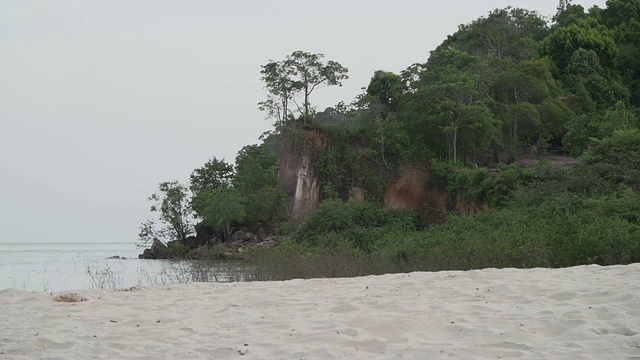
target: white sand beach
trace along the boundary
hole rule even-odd
[[[81,302],[58,302],[53,299],[66,293],[31,293],[11,289],[0,291],[0,359],[329,359],[619,359],[640,359],[640,263],[626,266],[585,266],[563,269],[488,269],[475,271],[399,274],[354,278],[220,284],[210,283],[142,288],[113,291],[99,290],[74,291]]]

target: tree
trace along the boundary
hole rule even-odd
[[[347,73],[349,69],[334,61],[323,62],[324,54],[314,54],[302,51],[295,51],[280,62],[271,60],[261,68],[262,80],[268,93],[268,99],[258,104],[261,111],[266,111],[269,116],[276,118],[278,126],[283,127],[293,116],[289,103],[293,103],[304,120],[310,119],[312,111],[310,97],[314,90],[323,85],[342,85],[342,80],[348,79]],[[296,96],[302,96],[302,105],[297,101]]]
[[[402,80],[401,76],[394,74],[395,73],[379,70],[374,73],[366,90],[366,94],[371,96],[378,100],[378,103],[383,106],[382,116],[385,117],[389,112],[397,110],[399,101],[404,91],[405,85]]]
[[[234,188],[220,188],[214,191],[202,191],[198,197],[194,199],[205,224],[212,227],[221,233],[222,237],[229,242],[233,229],[234,223],[239,223],[243,221],[246,215],[245,208],[242,197],[238,190]]]
[[[596,125],[599,131],[598,132],[599,138],[610,136],[617,130],[628,130],[637,128],[637,120],[635,114],[628,110],[623,101],[619,101],[613,106],[605,111],[602,117],[602,122]]]
[[[164,225],[164,228],[156,229],[154,220],[149,220],[142,224],[139,236],[140,240],[144,243],[155,237],[166,240],[182,240],[193,233],[193,225],[191,219],[191,211],[187,202],[189,191],[187,187],[176,181],[170,182],[163,182],[159,184],[159,194],[152,194],[148,199],[154,203],[150,209],[153,212],[158,212],[160,219]]]
[[[230,187],[234,176],[234,167],[223,160],[219,160],[215,157],[209,160],[200,168],[194,170],[190,177],[190,188],[193,195],[190,202],[190,206],[198,217],[206,220],[205,213],[210,205],[208,202],[211,198],[211,194],[218,190]]]
[[[414,64],[401,74],[404,92],[398,102],[397,119],[407,137],[402,142],[409,144],[410,151],[404,152],[416,159],[430,160],[434,157],[446,157],[453,163],[481,149],[486,149],[497,140],[497,125],[488,107],[489,95],[487,91],[488,76],[487,66],[481,59],[459,50],[440,48],[432,53],[427,64]]]
[[[444,69],[431,72],[432,80],[420,90],[426,93],[426,98],[430,99],[430,110],[427,116],[432,121],[438,123],[440,129],[447,139],[448,144],[447,155],[450,161],[456,164],[459,159],[458,152],[461,137],[466,140],[465,144],[473,149],[484,144],[473,143],[479,139],[489,139],[492,126],[492,115],[483,98],[487,95],[483,91],[480,76],[469,72],[460,72],[454,69]]]
[[[599,16],[601,23],[611,29],[630,23],[633,20],[640,21],[640,1],[636,0],[607,0],[605,9],[600,12]]]
[[[278,139],[271,139],[270,137],[269,141],[259,145],[248,145],[242,148],[238,153],[235,160],[236,166],[236,175],[233,180],[233,186],[244,192],[248,193],[262,187],[267,186],[275,187],[277,183],[277,177]]]
[[[565,149],[569,150],[572,155],[575,156],[580,155],[589,143],[590,132],[589,129],[589,124],[594,122],[590,115],[583,114],[572,117],[566,126],[566,133],[562,140],[562,144]]]
[[[574,52],[581,48],[585,50],[591,50],[595,52],[600,61],[603,66],[612,66],[619,51],[614,39],[612,31],[601,25],[594,17],[590,17],[584,20],[580,20],[566,27],[558,27],[548,36],[541,41],[539,51],[541,56],[549,56],[560,70],[567,67]]]
[[[247,145],[240,150],[236,158],[236,175],[233,181],[233,187],[237,189],[242,196],[242,200],[245,205],[245,221],[250,224],[261,222],[265,223],[277,218],[281,213],[281,207],[284,203],[284,194],[277,190],[277,162],[279,142],[279,136],[273,133],[262,137],[263,143],[259,145]]]
[[[496,117],[502,121],[504,126],[503,131],[512,158],[516,158],[516,149],[521,145],[527,145],[548,146],[550,142],[559,142],[564,132],[564,126],[571,117],[573,112],[562,102],[563,93],[554,79],[551,72],[554,64],[548,59],[525,60],[517,62],[507,59],[494,59],[490,62],[491,74],[491,83],[490,90],[493,100],[491,107]]]
[[[554,23],[553,28],[562,27],[566,27],[572,24],[578,23],[580,21],[586,19],[587,15],[584,10],[584,7],[580,5],[572,5],[570,0],[560,0],[557,8],[557,12],[552,19]]]
[[[507,106],[507,109],[505,113],[505,121],[511,140],[511,155],[514,159],[516,155],[516,148],[521,142],[521,138],[524,137],[530,139],[535,135],[540,133],[540,116],[535,106],[528,102],[519,102],[519,103]]]
[[[504,9],[498,9],[491,11],[487,17],[482,17],[466,25],[460,25],[458,31],[449,37],[437,50],[441,50],[453,48],[475,56],[489,55],[501,58],[515,58],[519,60],[526,60],[532,58],[535,54],[538,42],[546,36],[548,31],[546,21],[537,14],[525,9],[508,7]]]
[[[570,6],[572,0],[559,0],[559,4],[556,9],[557,9],[558,12],[561,12],[566,10],[568,6]]]
[[[534,104],[540,103],[555,93],[549,88],[555,84],[544,61],[533,61],[522,61],[516,64],[510,61],[500,65],[492,85],[493,94],[496,101],[497,115],[504,123],[509,140],[511,157],[515,159],[517,146],[522,143],[527,143],[542,132],[540,125],[540,116],[537,108]]]
[[[262,76],[261,80],[264,82],[268,95],[266,100],[258,103],[260,110],[266,112],[269,117],[276,118],[276,127],[283,127],[290,118],[293,117],[289,104],[295,94],[296,90],[293,83],[293,69],[287,61],[283,61],[277,62],[270,60],[270,62],[262,66],[261,72]]]
[[[618,82],[606,78],[604,70],[601,65],[598,56],[595,51],[580,48],[573,53],[565,70],[565,74],[562,78],[565,87],[571,94],[571,100],[577,112],[586,113],[602,110],[615,104],[616,95],[627,97],[621,94],[615,94],[611,85]]]
[[[201,191],[206,190],[211,191],[220,188],[230,187],[234,174],[234,170],[233,165],[227,163],[223,160],[218,160],[215,156],[209,160],[200,168],[194,170],[190,176],[190,189],[194,195]]]
[[[342,80],[348,79],[347,72],[349,70],[337,62],[329,60],[326,64],[320,60],[325,56],[322,54],[313,54],[301,51],[296,51],[286,58],[294,70],[295,80],[295,88],[302,92],[304,100],[303,105],[303,111],[304,119],[309,119],[311,108],[309,98],[312,92],[318,87],[324,84],[342,86]]]
[[[616,70],[621,75],[623,84],[631,91],[631,103],[636,106],[640,106],[640,1],[636,0],[607,0],[607,7],[598,14],[599,21],[610,29],[614,31],[616,42],[619,49],[619,53],[616,62]]]
[[[569,121],[574,115],[570,108],[564,103],[560,97],[549,96],[551,97],[543,99],[541,103],[535,104],[540,118],[540,130],[539,139],[541,143],[546,143],[552,146],[560,146],[562,138],[566,131],[566,126]]]
[[[387,167],[386,154],[389,141],[398,140],[403,132],[397,118],[394,113],[397,111],[400,100],[405,90],[406,86],[400,76],[390,72],[379,70],[374,73],[366,90],[366,94],[360,99],[360,104],[361,108],[366,108],[368,115],[363,117],[367,120],[368,125],[377,129],[377,133],[374,137],[377,147],[383,162]]]

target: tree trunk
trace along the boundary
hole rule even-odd
[[[457,139],[458,125],[454,126],[453,146],[453,163],[456,164],[457,162]]]

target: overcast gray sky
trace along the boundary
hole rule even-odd
[[[308,0],[55,0],[0,0],[0,242],[135,242],[140,223],[149,217],[147,197],[156,190],[159,182],[169,180],[187,181],[190,172],[214,156],[232,162],[242,146],[258,142],[259,135],[272,127],[255,105],[265,97],[260,78],[260,66],[270,59],[279,60],[296,50],[321,53],[349,68],[350,79],[340,88],[323,88],[310,101],[321,110],[342,100],[348,103],[366,86],[375,69],[399,72],[415,62],[425,62],[430,52],[460,25],[487,14],[490,10],[511,5],[532,10],[549,17],[554,14],[558,0],[450,0],[446,1],[416,0]],[[593,4],[604,7],[605,0],[574,0],[589,9]]]

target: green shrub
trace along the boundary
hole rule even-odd
[[[627,264],[633,262],[640,261],[640,226],[619,218],[612,218],[599,217],[591,220],[582,230],[577,233],[575,242],[576,258],[575,260],[577,264],[590,264],[594,263],[602,265]]]
[[[384,231],[388,231],[392,229],[416,229],[421,222],[417,213],[402,209],[392,209],[379,204],[361,201],[352,201],[344,202],[334,199],[329,199],[322,202],[306,225],[302,230],[300,235],[302,239],[316,245],[321,237],[333,233],[339,233],[342,239],[358,249],[366,251],[372,251]]]

